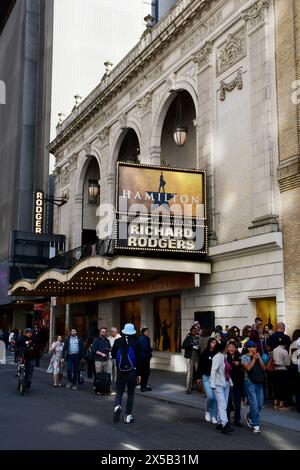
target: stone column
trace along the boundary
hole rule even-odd
[[[73,227],[73,230],[70,230],[70,236],[69,245],[72,249],[81,245],[81,228],[79,231],[79,236],[77,230],[78,218],[78,214],[76,204],[77,196],[74,192],[77,184],[76,177],[78,154],[74,153],[69,159],[70,183],[71,181],[70,187],[68,191],[68,196],[69,202],[72,206],[69,212],[69,221],[70,227]],[[80,241],[78,245],[78,239],[80,235]],[[80,217],[80,221],[83,219]]]
[[[269,42],[269,33],[268,14],[269,0],[258,0],[251,7],[244,11],[243,17],[247,26],[250,76],[251,90],[251,124],[253,167],[254,167],[253,180],[253,201],[254,217],[249,228],[252,235],[256,235],[278,230],[277,218],[275,212],[274,189],[274,160],[272,144],[271,99],[271,76]]]
[[[56,297],[51,297],[50,312],[50,320],[49,339],[49,349],[50,349],[52,342],[55,336],[55,332],[56,314]]]
[[[68,335],[69,335],[70,325],[70,304],[66,304],[65,307],[65,334]]]
[[[204,44],[202,48],[193,55],[192,59],[198,66],[197,80],[198,86],[198,118],[194,123],[197,130],[197,158],[198,168],[206,170],[207,176],[207,210],[209,239],[211,245],[216,244],[215,209],[214,186],[213,163],[213,148],[212,144],[213,122],[213,105],[215,97],[214,94],[214,78],[212,60],[213,42],[209,41]]]
[[[81,192],[80,194],[76,194],[74,198],[74,215],[75,219],[74,224],[74,236],[73,234],[74,247],[78,247],[82,245],[82,222],[83,200],[83,196]]]
[[[142,99],[137,102],[138,109],[139,109],[141,124],[141,138],[140,147],[141,163],[148,164],[153,163],[153,153],[150,153],[150,148],[152,125],[152,92],[147,92]],[[156,157],[157,160],[157,154]]]

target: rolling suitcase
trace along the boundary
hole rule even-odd
[[[95,394],[109,394],[111,385],[111,375],[108,373],[104,371],[101,372],[96,374],[95,381]]]

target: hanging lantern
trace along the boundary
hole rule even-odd
[[[186,143],[187,139],[187,128],[185,127],[177,127],[174,132],[174,140],[177,146],[181,147]]]
[[[100,188],[97,180],[89,180],[89,185],[88,189],[90,198],[95,199],[96,199],[99,194],[100,190]]]
[[[182,111],[181,94],[179,93],[177,97],[176,108],[176,115],[175,128],[173,136],[174,136],[174,140],[177,146],[181,147],[186,143],[187,139],[187,134],[188,132],[187,127],[182,124]]]

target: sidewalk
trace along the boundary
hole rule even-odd
[[[136,388],[137,395],[168,402],[182,406],[188,406],[199,410],[199,416],[204,414],[205,404],[205,399],[199,392],[194,391],[189,395],[185,394],[186,386],[185,388],[186,373],[164,371],[151,369],[149,384],[153,390],[149,392],[141,392],[139,387]],[[300,432],[300,414],[295,411],[279,412],[274,411],[270,403],[266,403],[261,414],[261,423]],[[45,373],[50,361],[50,356],[45,354],[40,362],[40,367],[36,369]],[[242,405],[242,418],[249,408]],[[86,379],[86,382],[92,382],[92,379]]]
[[[205,399],[199,391],[194,391],[189,395],[185,394],[186,386],[185,387],[186,377],[186,373],[172,372],[160,370],[154,370],[152,368],[148,385],[154,389],[150,392],[141,392],[137,386],[136,393],[143,396],[157,399],[180,405],[188,406],[199,409],[199,414],[204,414],[205,404]],[[262,411],[261,416],[261,420],[262,424],[265,424],[288,429],[300,432],[300,414],[294,410],[285,412],[278,412],[274,411],[270,403],[265,403],[265,406]],[[248,412],[248,407],[242,405],[242,421],[244,414]]]

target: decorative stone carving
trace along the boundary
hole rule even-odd
[[[242,59],[247,55],[247,46],[246,33],[245,26],[236,32],[228,35],[226,42],[221,45],[218,49],[217,56],[217,75],[221,74]]]
[[[106,127],[98,134],[98,138],[101,146],[103,146],[107,144],[108,142],[109,133],[109,129],[110,128]]]
[[[269,6],[270,0],[259,0],[247,9],[243,11],[243,18],[246,23],[251,23],[249,24],[253,27],[262,22],[264,22],[264,12]]]
[[[229,92],[233,91],[236,87],[240,90],[243,88],[243,83],[242,70],[239,70],[236,77],[230,82],[226,84],[223,80],[220,84],[220,100],[223,101],[225,100],[225,95],[226,91]]]
[[[147,108],[152,102],[152,92],[147,92],[143,97],[143,98],[137,101],[137,105],[140,110]]]
[[[211,54],[212,54],[213,48],[213,41],[207,41],[202,48],[197,51],[192,57],[193,62],[197,64],[198,64],[199,68],[201,68],[209,63],[209,59]]]
[[[75,153],[71,155],[69,159],[70,169],[72,169],[76,168],[77,165],[78,155],[79,154]]]
[[[121,129],[122,129],[122,130],[127,128],[127,114],[123,114],[119,119],[118,121]]]
[[[176,90],[176,73],[172,72],[168,78],[167,78],[166,82],[169,92]]]
[[[70,180],[70,164],[67,164],[63,167],[61,175],[61,180],[62,186],[69,184]]]

